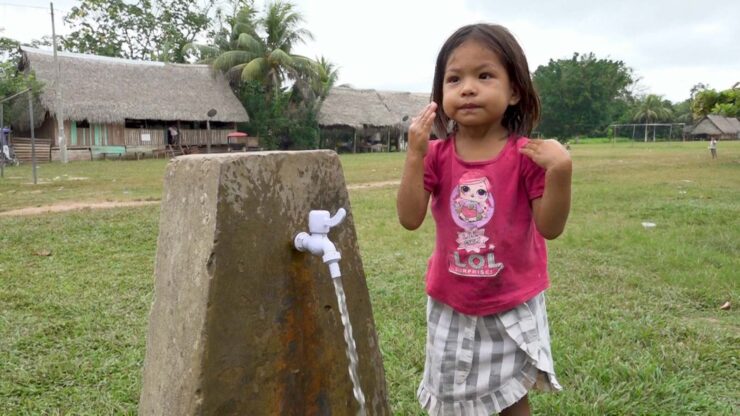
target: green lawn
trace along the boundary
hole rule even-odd
[[[537,415],[732,415],[740,413],[740,344],[738,287],[740,268],[740,142],[720,142],[718,161],[710,161],[706,143],[630,143],[604,144],[589,142],[571,146],[575,165],[572,215],[565,234],[549,244],[552,287],[547,294],[556,370],[564,391],[559,394],[534,394],[532,400]],[[0,415],[87,415],[136,414],[148,314],[151,301],[159,206],[83,211],[22,217],[0,217]],[[421,415],[414,397],[423,366],[425,296],[421,279],[433,240],[433,225],[429,218],[418,232],[403,231],[395,219],[395,186],[350,189],[352,207],[382,350],[394,415]],[[81,162],[40,165],[38,185],[33,186],[30,166],[7,168],[0,182],[0,211],[63,202],[160,199],[164,160]],[[341,155],[347,184],[398,180],[404,154]],[[642,228],[645,221],[658,224],[654,229]],[[733,309],[719,310],[728,299]]]

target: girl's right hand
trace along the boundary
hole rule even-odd
[[[417,116],[413,118],[408,130],[409,140],[408,151],[416,153],[422,156],[426,155],[428,147],[429,139],[436,114],[437,104],[434,102],[430,102]]]

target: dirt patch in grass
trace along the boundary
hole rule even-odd
[[[399,185],[401,181],[395,180],[390,181],[373,182],[348,185],[347,188],[350,189],[356,189],[373,188]]]
[[[105,209],[123,207],[132,207],[159,204],[161,201],[106,201],[102,202],[67,202],[44,206],[23,208],[2,212],[0,212],[0,216],[16,216],[33,215],[64,212],[83,209]],[[399,185],[400,181],[395,180],[391,181],[374,182],[355,184],[346,186],[349,189],[359,189],[374,188]]]
[[[85,209],[102,209],[122,207],[132,207],[159,204],[161,201],[107,201],[103,202],[69,202],[50,205],[37,207],[30,207],[2,212],[0,212],[0,216],[15,216],[34,215],[50,213],[54,213]]]
[[[692,326],[702,331],[720,331],[736,337],[740,336],[740,327],[734,322],[729,321],[726,319],[721,319],[713,317],[708,317],[698,317],[686,318],[685,321]]]

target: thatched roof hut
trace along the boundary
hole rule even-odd
[[[345,87],[336,87],[331,89],[321,107],[318,117],[319,125],[324,127],[337,126],[346,126],[358,129],[365,127],[384,127],[397,125],[400,121],[383,102],[377,91],[370,89],[356,89]]]
[[[378,91],[370,89],[356,89],[344,86],[332,88],[323,103],[318,115],[319,125],[328,133],[352,129],[352,150],[357,151],[357,135],[365,136],[370,135],[374,136],[374,145],[370,146],[374,148],[378,146],[377,141],[380,135],[385,136],[386,148],[390,149],[394,142],[396,146],[403,147],[404,135],[408,130],[411,120],[430,100],[430,94],[392,91]],[[365,143],[359,147],[367,147]]]
[[[126,119],[159,120],[181,120],[206,121],[209,109],[217,109],[217,114],[210,120],[218,122],[249,122],[249,116],[222,76],[212,72],[209,66],[140,61],[72,53],[60,52],[58,56],[63,104],[63,115],[65,120],[86,120],[92,123],[124,123]],[[52,51],[23,47],[19,70],[34,72],[37,80],[44,84],[39,97],[40,106],[52,116],[56,114],[56,70]]]
[[[380,98],[388,108],[394,115],[396,119],[400,121],[403,131],[407,131],[412,119],[430,102],[430,94],[426,93],[399,92],[393,91],[379,91]]]
[[[691,136],[704,136],[736,139],[740,138],[740,121],[736,118],[710,114],[698,121],[691,130]]]
[[[340,126],[346,126],[358,129],[365,127],[398,127],[407,128],[411,118],[417,114],[430,100],[430,95],[423,93],[400,92],[392,91],[378,91],[370,89],[357,89],[346,87],[334,87],[330,91],[322,106],[318,116],[319,125],[323,127]],[[406,122],[402,119],[408,115]]]

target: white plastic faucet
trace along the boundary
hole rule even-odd
[[[302,232],[297,235],[294,240],[294,244],[296,249],[302,252],[308,251],[312,254],[321,256],[324,263],[328,265],[330,272],[332,278],[337,278],[341,276],[339,265],[339,261],[341,257],[334,244],[329,240],[328,235],[330,229],[342,222],[346,215],[346,209],[340,208],[332,218],[329,211],[321,210],[312,210],[309,214],[309,233]]]

